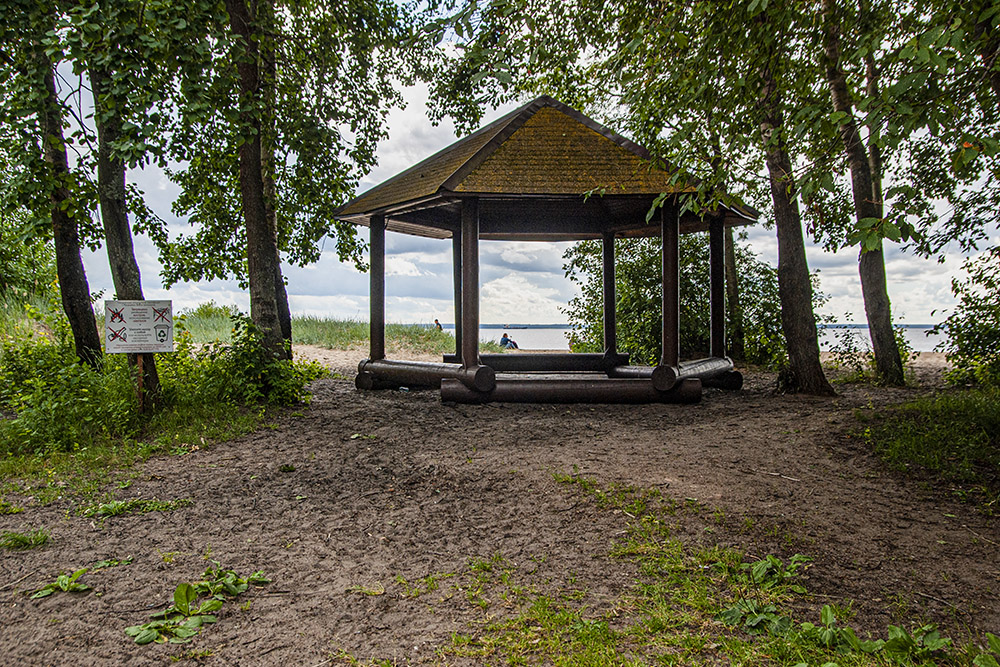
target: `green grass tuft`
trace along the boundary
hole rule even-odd
[[[46,544],[49,540],[49,533],[44,529],[37,529],[37,530],[25,533],[6,531],[0,534],[0,548],[13,551],[28,550],[40,547]]]

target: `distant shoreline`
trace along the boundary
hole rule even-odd
[[[482,323],[478,325],[482,329],[495,329],[499,330],[508,329],[573,329],[574,327],[568,324],[528,324],[512,323],[508,324]],[[868,325],[859,323],[818,323],[816,328],[823,329],[868,329]],[[895,327],[907,329],[932,329],[940,325],[932,324],[902,324],[896,323]],[[442,327],[448,329],[455,329],[454,323],[442,323]],[[433,324],[425,324],[425,326],[433,326]]]

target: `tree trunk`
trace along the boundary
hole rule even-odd
[[[732,227],[726,227],[724,237],[725,251],[725,267],[728,316],[732,328],[731,339],[729,348],[730,354],[734,359],[741,361],[745,360],[745,336],[742,311],[739,296],[738,276],[736,264],[734,236]]]
[[[115,114],[106,115],[103,110],[109,101],[107,94],[108,73],[100,68],[91,68],[89,73],[96,107],[94,116],[98,134],[98,195],[108,257],[117,298],[124,300],[144,300],[140,272],[135,256],[132,235],[128,220],[125,189],[125,163],[114,155],[112,146],[121,137],[121,118]],[[140,411],[153,407],[158,403],[161,395],[154,355],[148,353],[139,355],[128,354],[130,365],[141,369],[142,375],[140,405]]]
[[[851,173],[852,189],[856,215],[859,222],[864,219],[881,218],[881,211],[875,200],[871,167],[853,115],[853,106],[845,75],[839,64],[840,36],[839,20],[832,0],[823,0],[824,49],[826,58],[826,73],[834,111],[846,113],[846,120],[839,125],[839,132],[846,152]],[[882,245],[879,241],[878,247],[867,251],[862,247],[859,263],[859,269],[867,319],[873,347],[877,372],[883,382],[893,385],[903,385],[905,381],[902,364],[891,321],[891,308],[887,291]]]
[[[77,221],[67,206],[72,197],[66,185],[69,180],[69,171],[63,132],[62,115],[59,104],[51,61],[39,47],[35,56],[40,72],[44,72],[44,111],[39,113],[39,123],[43,133],[44,159],[51,166],[53,179],[58,184],[51,189],[52,219],[57,271],[63,309],[67,317],[74,338],[76,353],[81,361],[96,369],[100,366],[102,355],[101,341],[90,299],[90,290],[83,263]],[[77,208],[76,214],[83,214],[82,209]]]
[[[805,252],[801,221],[790,160],[784,138],[780,95],[772,73],[765,70],[760,98],[761,117],[760,128],[765,151],[778,238],[778,277],[782,324],[788,349],[791,376],[787,383],[789,389],[817,395],[835,395],[834,391],[825,376],[820,361],[815,315],[812,308],[812,289]]]
[[[287,292],[281,269],[278,244],[277,213],[277,196],[274,166],[275,110],[276,63],[272,40],[265,40],[260,44],[261,58],[261,81],[260,85],[264,104],[261,160],[265,213],[274,239],[276,256],[274,265],[275,269],[276,303],[280,329],[283,341],[282,358],[291,360],[292,326]],[[273,22],[273,6],[270,0],[261,0],[258,4],[258,13],[262,23],[270,26]]]
[[[745,336],[742,312],[739,299],[739,290],[737,269],[736,265],[734,236],[732,227],[724,227],[724,252],[727,316],[731,331],[731,339],[728,347],[729,355],[734,359],[742,362],[745,358]],[[718,191],[724,194],[728,192],[728,174],[724,174],[721,138],[714,128],[713,118],[710,111],[707,120],[711,133],[712,156],[710,160]]]
[[[259,113],[256,109],[260,93],[259,48],[252,29],[252,18],[244,0],[226,0],[231,30],[244,44],[243,52],[237,62],[240,85],[240,125],[245,141],[239,148],[239,162],[242,206],[246,231],[251,310],[251,318],[262,334],[265,347],[278,358],[283,355],[283,341],[278,312],[276,279],[280,271],[275,237],[267,216],[261,159],[262,145],[261,137],[262,125]]]

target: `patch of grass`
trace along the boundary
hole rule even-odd
[[[958,486],[957,495],[977,501],[985,511],[997,512],[1000,492],[1000,388],[985,388],[943,393],[917,400],[879,412],[863,431],[862,436],[879,456],[892,468],[909,473],[928,473],[941,480]]]
[[[0,534],[0,548],[12,551],[18,551],[34,549],[45,545],[49,541],[50,537],[48,531],[44,529],[39,529],[24,533],[12,531],[5,531]]]
[[[88,517],[109,517],[130,514],[143,514],[156,511],[163,512],[172,511],[192,504],[191,499],[180,499],[172,501],[162,501],[155,499],[150,500],[135,498],[126,500],[115,500],[90,506],[81,510],[81,514]]]
[[[409,583],[402,575],[397,575],[396,580],[397,584],[403,589],[403,597],[417,597],[438,590],[442,580],[456,576],[454,573],[435,573]]]
[[[10,515],[20,513],[24,511],[24,508],[19,506],[14,505],[1,498],[0,499],[0,515]]]
[[[90,569],[95,572],[105,569],[108,569],[121,566],[126,566],[132,563],[134,559],[133,555],[123,559],[106,559],[97,561],[92,565]]]

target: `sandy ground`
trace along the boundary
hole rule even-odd
[[[943,359],[922,354],[916,373],[920,386],[898,390],[842,385],[835,399],[774,395],[772,375],[749,372],[742,392],[706,391],[701,404],[684,406],[448,405],[433,391],[357,392],[349,379],[317,381],[310,406],[292,410],[258,433],[179,456],[158,457],[141,466],[127,489],[111,484],[117,498],[191,499],[191,505],[172,511],[95,520],[80,516],[71,500],[0,517],[0,530],[50,529],[52,542],[41,550],[0,554],[0,665],[161,665],[190,650],[211,652],[207,665],[345,664],[341,653],[405,664],[434,663],[454,632],[476,633],[486,613],[503,613],[498,599],[485,612],[459,595],[410,597],[401,581],[466,570],[471,560],[503,556],[521,580],[539,586],[585,590],[584,605],[594,613],[615,607],[635,583],[636,573],[628,562],[606,558],[629,517],[603,510],[553,478],[554,472],[572,472],[601,484],[624,483],[650,488],[703,509],[685,514],[676,534],[690,544],[735,546],[754,557],[803,553],[815,559],[806,584],[813,593],[808,619],[826,602],[853,603],[855,627],[884,636],[887,624],[933,619],[954,635],[1000,630],[1000,530],[994,520],[957,501],[950,490],[887,472],[854,435],[861,427],[854,412],[910,399],[940,383]],[[165,606],[176,584],[200,578],[207,556],[244,573],[262,569],[273,583],[247,595],[252,604],[231,603],[191,646],[136,646],[122,631]],[[29,600],[26,594],[57,576],[101,559],[134,557],[132,564],[84,575],[94,593]],[[350,378],[364,353],[296,348]],[[478,664],[449,657],[447,664]]]

